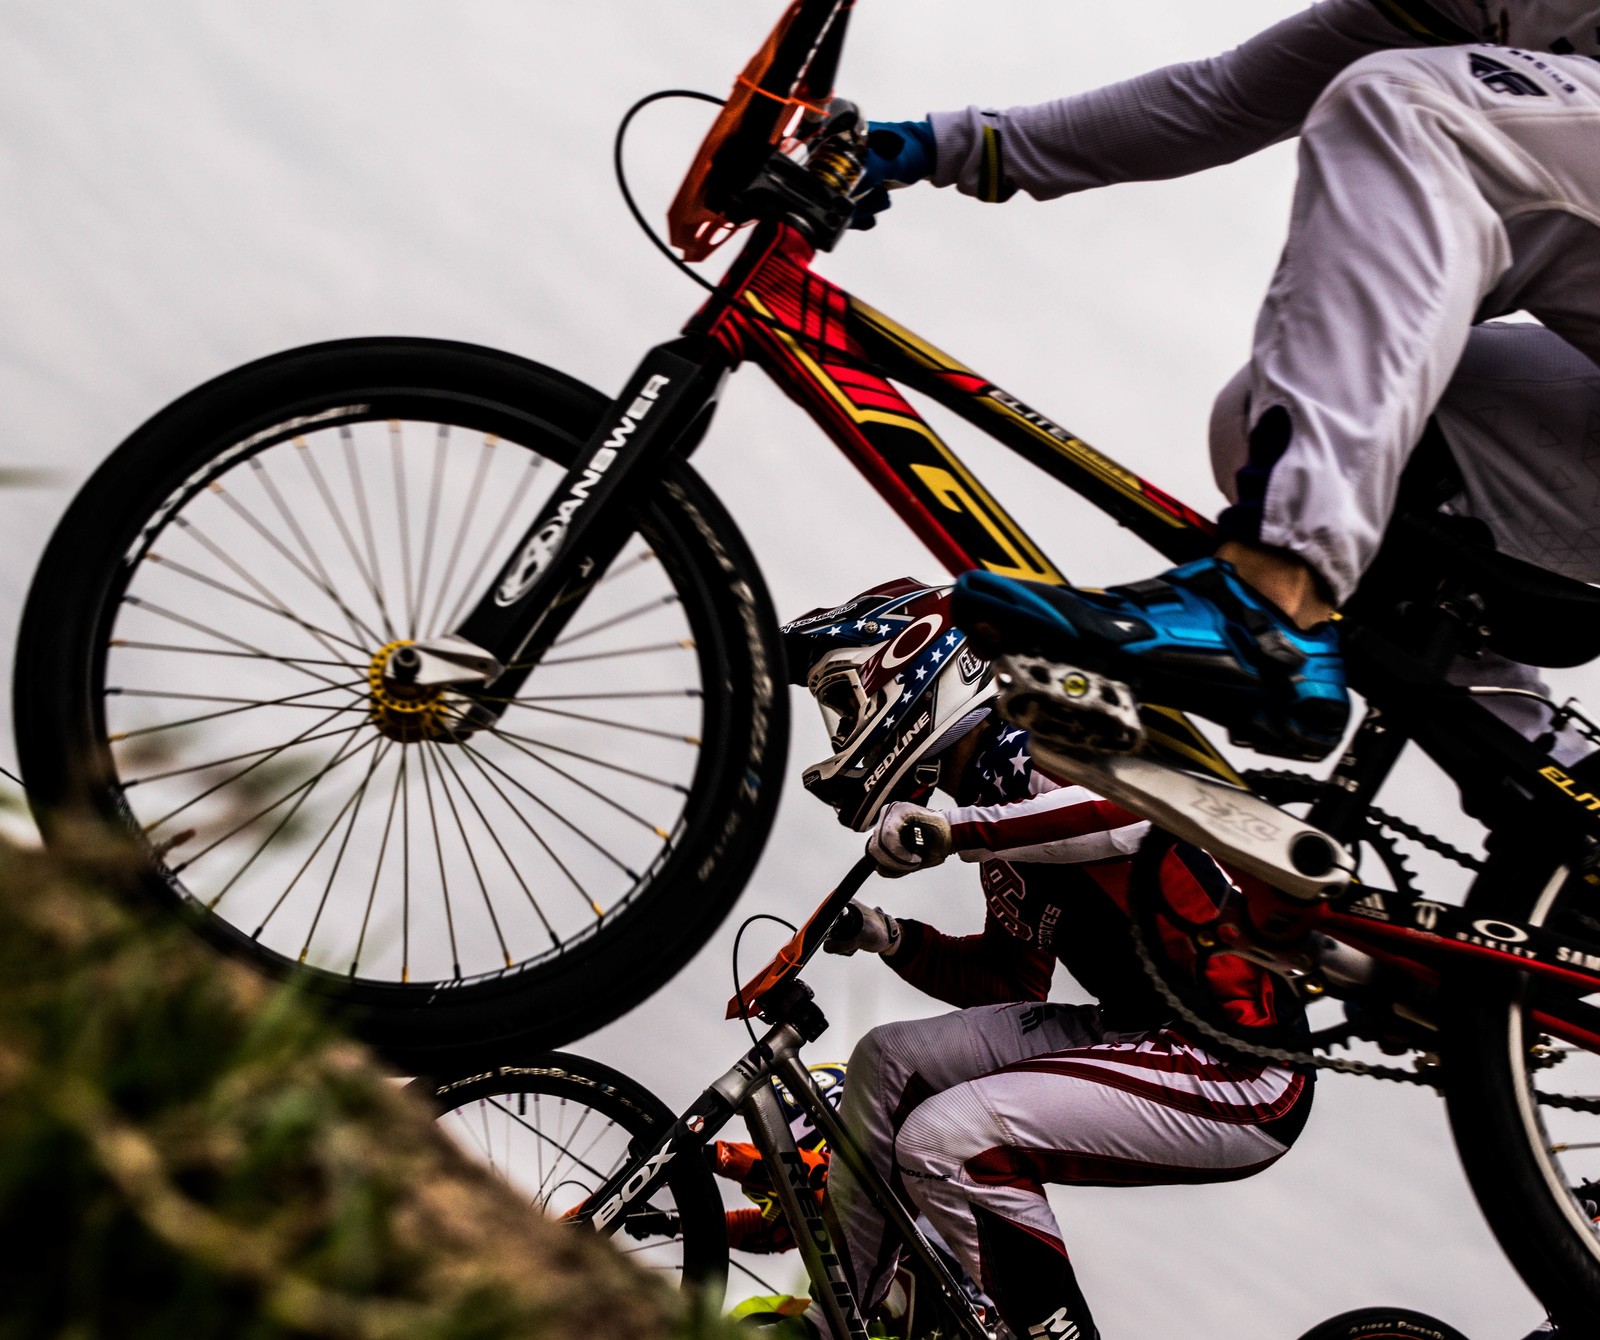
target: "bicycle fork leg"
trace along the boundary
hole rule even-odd
[[[764,1084],[752,1089],[741,1108],[753,1142],[773,1174],[775,1193],[785,1218],[792,1228],[808,1277],[816,1283],[818,1299],[828,1318],[835,1340],[867,1340],[867,1332],[854,1291],[823,1219],[816,1196],[810,1190],[808,1174],[772,1086]],[[801,1079],[789,1081],[791,1094],[810,1089],[811,1079],[803,1067],[792,1054],[786,1059],[798,1068]]]
[[[768,1087],[773,1055],[792,1054],[804,1041],[800,1032],[787,1024],[774,1028],[731,1069],[706,1089],[648,1150],[635,1152],[635,1156],[584,1202],[572,1218],[572,1222],[589,1224],[597,1232],[609,1237],[616,1232],[629,1205],[647,1201],[667,1180],[671,1164],[678,1158],[692,1157],[720,1132],[753,1090]]]
[[[936,1283],[946,1305],[968,1334],[980,1340],[991,1340],[991,1333],[974,1310],[968,1295],[924,1237],[913,1216],[888,1185],[881,1172],[864,1158],[833,1108],[817,1092],[804,1065],[793,1055],[778,1057],[773,1068],[776,1075],[812,1119],[825,1138],[834,1159],[843,1159],[873,1204],[898,1233]],[[803,1221],[790,1219],[797,1226]]]

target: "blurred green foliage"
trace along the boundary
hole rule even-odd
[[[697,1330],[673,1296],[594,1237],[547,1223],[446,1140],[424,1108],[292,992],[270,986],[204,947],[187,928],[131,914],[115,895],[116,857],[67,873],[43,854],[0,844],[0,1340],[181,1340],[322,1337],[356,1340],[498,1340],[502,1337],[652,1337]]]

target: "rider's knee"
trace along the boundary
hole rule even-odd
[[[1396,108],[1424,103],[1437,104],[1441,94],[1451,95],[1461,57],[1457,48],[1413,50],[1397,49],[1374,52],[1353,62],[1329,83],[1312,107],[1303,131],[1310,135],[1326,128],[1388,119]]]

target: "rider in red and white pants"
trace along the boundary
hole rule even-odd
[[[894,836],[909,816],[947,828],[950,848],[979,865],[988,914],[982,934],[958,938],[869,908],[858,940],[830,946],[836,953],[876,948],[903,979],[959,1009],[936,1018],[888,1024],[871,1030],[852,1054],[841,1115],[867,1154],[928,1217],[1018,1336],[1094,1337],[1095,1329],[1044,1190],[1045,1184],[1144,1185],[1232,1181],[1262,1171],[1283,1155],[1304,1126],[1312,1094],[1309,1075],[1221,1059],[1168,1025],[1168,1013],[1134,956],[1125,916],[1132,857],[1150,826],[1079,786],[1062,786],[1031,769],[1025,733],[991,718],[950,751],[960,767],[945,781],[967,805],[939,813],[900,803],[886,808],[869,847],[885,866],[908,869],[915,861]],[[891,1281],[895,1255],[885,1250],[881,1218],[840,1159],[832,1168],[828,1192],[865,1306],[882,1296]],[[1300,1016],[1267,975],[1232,958],[1214,959],[1205,980],[1236,1025],[1280,1031]],[[1228,877],[1205,852],[1181,844],[1166,858],[1159,883],[1166,903],[1198,921],[1229,889]],[[1044,1000],[1057,960],[1100,1000],[1099,1006],[1061,1006]],[[1173,931],[1169,947],[1182,955],[1185,942]]]

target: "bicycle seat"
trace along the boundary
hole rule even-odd
[[[1380,552],[1355,595],[1351,606],[1376,612],[1449,583],[1482,602],[1481,624],[1488,648],[1510,659],[1541,667],[1575,667],[1600,657],[1600,587],[1567,578],[1495,550],[1486,526],[1477,519],[1401,512],[1393,519]]]

